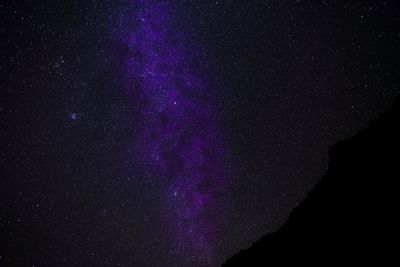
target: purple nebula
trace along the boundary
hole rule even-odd
[[[171,251],[194,258],[199,262],[211,264],[218,249],[217,243],[219,231],[224,224],[227,187],[229,183],[226,148],[218,125],[216,104],[212,96],[209,84],[205,81],[204,60],[200,49],[187,46],[185,42],[187,37],[176,29],[167,2],[155,1],[137,1],[131,12],[123,13],[117,32],[120,49],[124,50],[121,62],[124,80],[124,86],[131,98],[136,111],[137,133],[135,151],[139,154],[140,164],[148,182],[157,183],[161,189],[162,209],[159,217],[174,246]]]

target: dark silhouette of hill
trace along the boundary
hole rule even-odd
[[[370,266],[390,266],[383,263],[390,262],[392,266],[399,261],[397,255],[399,221],[398,217],[399,189],[396,182],[400,179],[399,171],[400,163],[399,139],[400,135],[400,99],[391,108],[377,119],[371,122],[369,127],[352,137],[332,146],[329,152],[330,160],[327,173],[313,189],[303,203],[294,209],[287,223],[275,233],[268,234],[255,243],[252,247],[242,251],[225,262],[223,266],[283,266],[287,263],[324,266],[334,263],[336,267],[353,263],[357,266],[364,264],[373,264]]]

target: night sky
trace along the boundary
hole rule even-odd
[[[106,0],[89,1],[29,0],[1,2],[0,9],[0,266],[217,266],[267,233],[274,231],[284,223],[293,207],[299,204],[327,169],[328,147],[368,126],[368,122],[390,107],[400,93],[400,4],[395,1],[284,1]]]

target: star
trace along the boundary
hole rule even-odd
[[[77,120],[78,118],[78,114],[74,112],[70,112],[72,113],[69,113],[69,116],[70,120]]]

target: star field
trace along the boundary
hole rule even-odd
[[[356,133],[390,106],[399,94],[400,5],[395,1],[252,1],[166,1],[158,0],[41,1],[1,2],[0,112],[0,266],[218,266],[226,259],[283,224],[293,207],[302,201],[327,168],[328,148],[333,144]]]

